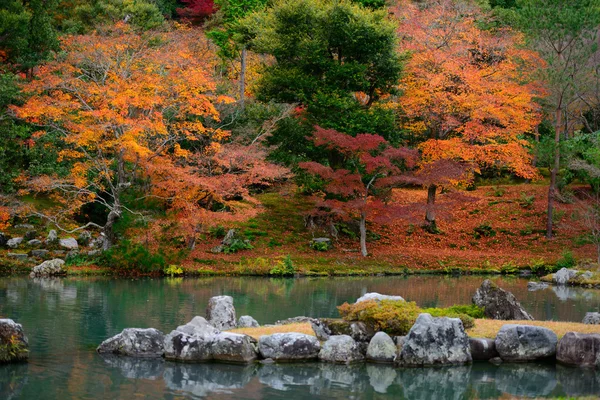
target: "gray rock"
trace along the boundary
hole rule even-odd
[[[24,240],[30,241],[36,238],[37,236],[37,232],[34,230],[30,230],[26,232],[24,236]]]
[[[64,249],[67,250],[77,250],[79,246],[78,247],[78,243],[76,239],[71,237],[72,238],[69,238],[59,239],[59,246]]]
[[[248,335],[237,334],[228,332],[223,332],[213,337],[212,348],[211,348],[214,360],[220,361],[240,363],[246,363],[253,362],[257,357],[257,341]]]
[[[237,323],[237,327],[240,328],[258,327],[260,326],[256,320],[250,316],[244,315],[239,318]]]
[[[48,260],[34,267],[30,275],[31,278],[38,277],[45,277],[59,275],[63,273],[62,267],[65,265],[65,261],[61,259],[51,259],[53,260]]]
[[[583,320],[583,324],[591,324],[596,325],[600,324],[600,312],[587,312]]]
[[[369,343],[375,334],[376,333],[374,329],[363,322],[359,321],[346,321],[342,319],[335,319],[324,318],[316,320],[310,320],[312,327],[318,339],[324,341],[333,335],[349,335],[356,341],[362,343]]]
[[[557,272],[552,275],[552,279],[555,284],[560,285],[565,285],[569,283],[569,281],[577,276],[577,270],[573,269],[562,268]]]
[[[503,363],[503,359],[498,356],[499,357],[494,357],[487,361],[495,365],[499,365]]]
[[[550,286],[546,283],[542,282],[528,282],[528,286],[527,284],[528,291],[534,291],[547,289]]]
[[[57,245],[58,243],[58,235],[56,230],[50,230],[47,236],[46,240],[46,244],[51,245]]]
[[[29,255],[32,257],[44,258],[45,257],[49,254],[49,250],[43,249],[34,249],[29,252]]]
[[[213,247],[210,251],[215,254],[222,253],[224,251],[224,247],[223,245],[220,245]]]
[[[375,362],[388,363],[392,363],[396,355],[397,347],[392,338],[384,332],[377,332],[371,340],[369,344],[367,349],[366,356],[367,360]]]
[[[558,340],[556,334],[552,331],[546,328],[536,326],[508,324],[503,326],[498,333],[495,340],[496,348],[501,358],[505,361],[527,361],[552,357],[556,354],[556,348]]]
[[[95,249],[87,252],[87,255],[91,257],[97,256],[101,254],[102,252],[103,251],[99,249]]]
[[[484,308],[484,313],[487,318],[501,320],[533,320],[532,316],[524,310],[513,294],[500,288],[489,280],[485,280],[477,290],[472,300],[475,305]]]
[[[464,364],[472,361],[468,336],[465,332],[462,322],[457,318],[434,318],[429,314],[424,313],[419,316],[407,335],[401,350],[396,358],[396,362],[402,365],[413,366]]]
[[[569,365],[573,365],[587,367],[595,367],[598,359],[600,356],[600,334],[586,334],[571,332],[567,332],[558,343],[556,354],[556,357],[559,362]]]
[[[332,335],[323,345],[318,356],[321,361],[336,363],[343,363],[348,364],[350,363],[364,360],[364,356],[361,352],[357,342],[348,335]]]
[[[27,259],[28,257],[29,256],[25,253],[7,253],[7,257],[12,258],[14,258],[22,261]]]
[[[12,319],[0,319],[0,364],[27,360],[29,353],[29,347],[28,340],[24,333],[22,325],[14,322]]]
[[[15,224],[15,229],[20,229],[29,230],[34,229],[34,226],[30,224],[17,224],[16,226]]]
[[[77,242],[83,246],[88,246],[92,240],[92,236],[90,232],[88,231],[83,231],[78,235]]]
[[[211,337],[222,332],[207,322],[206,319],[199,316],[195,316],[191,321],[184,325],[178,327],[174,330],[185,333],[189,335]]]
[[[323,238],[313,238],[311,241],[311,247],[314,245],[319,245],[322,243],[326,245],[326,249],[330,249],[332,246],[331,239],[322,237]]]
[[[230,296],[215,296],[210,299],[206,311],[206,318],[209,323],[218,329],[226,330],[235,328],[237,324],[235,309],[233,305],[233,298]]]
[[[7,247],[14,249],[18,247],[23,241],[24,240],[23,237],[14,237],[16,238],[9,239],[6,243]]]
[[[278,325],[285,325],[299,323],[311,323],[317,321],[317,319],[311,317],[301,316],[295,316],[297,317],[286,318],[288,319],[280,320],[276,321],[273,325],[277,326]]]
[[[230,229],[227,233],[222,241],[222,245],[225,246],[229,246],[237,239],[239,239],[239,235],[238,235],[236,230],[234,229]]]
[[[276,334],[261,336],[258,343],[258,348],[260,355],[264,358],[270,358],[276,361],[289,361],[315,359],[319,356],[320,344],[316,337],[299,333],[276,333]]]
[[[40,240],[36,239],[31,239],[33,240],[29,240],[28,243],[29,246],[34,247],[41,246],[42,244],[42,242]]]
[[[356,303],[358,303],[369,300],[382,301],[380,300],[399,301],[403,301],[405,300],[401,296],[387,295],[380,294],[375,292],[370,292],[372,293],[367,293],[362,296],[356,300]]]
[[[481,338],[469,338],[470,348],[471,353],[473,360],[482,360],[487,361],[499,356],[499,355],[496,349],[495,342],[493,339]]]
[[[202,362],[212,360],[213,357],[211,348],[214,336],[191,335],[177,330],[174,330],[164,337],[164,355],[167,360],[190,362]]]
[[[143,329],[137,328],[126,328],[120,333],[102,342],[97,349],[97,353],[106,353],[143,358],[157,358],[162,357],[164,350],[164,341],[165,337],[163,333],[156,329],[152,328]]]
[[[390,386],[393,385],[397,377],[397,373],[392,366],[381,365],[377,365],[369,364],[366,368],[369,379],[369,383],[373,388],[375,392],[385,394]]]
[[[102,232],[99,236],[91,240],[89,244],[90,247],[98,249],[102,249],[104,245],[105,239],[104,233],[103,235]]]

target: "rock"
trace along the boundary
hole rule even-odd
[[[541,327],[525,325],[507,324],[501,328],[496,337],[495,342],[496,348],[501,358],[505,361],[527,361],[552,357],[556,354],[557,338],[556,334],[549,329]]]
[[[550,286],[546,283],[540,282],[528,282],[527,289],[528,287],[528,291],[532,291],[543,290],[549,287]]]
[[[321,361],[337,363],[344,363],[348,364],[350,363],[364,360],[364,356],[361,352],[357,342],[348,335],[332,335],[323,345],[318,356]]]
[[[381,301],[382,300],[399,301],[403,301],[405,300],[401,296],[387,295],[380,294],[375,292],[370,292],[372,293],[367,293],[362,296],[356,300],[356,303],[358,303],[369,300]]]
[[[503,362],[502,358],[498,357],[494,357],[487,361],[495,365],[499,365],[503,363]]]
[[[199,316],[195,316],[191,321],[184,325],[178,327],[174,330],[185,333],[189,335],[202,336],[208,337],[217,335],[222,332],[207,322],[205,318]]]
[[[496,348],[494,339],[479,338],[469,338],[470,348],[471,353],[473,360],[482,360],[486,361],[499,356]]]
[[[239,363],[248,363],[256,360],[257,356],[256,340],[247,335],[238,334],[227,332],[222,332],[214,337],[211,348],[214,360]]]
[[[36,277],[46,277],[50,276],[59,275],[63,273],[62,267],[65,265],[65,261],[61,259],[51,259],[53,260],[48,260],[34,267],[30,275],[31,278]]]
[[[34,230],[30,230],[26,232],[24,236],[24,240],[30,241],[36,238],[37,236],[37,232]]]
[[[64,239],[59,239],[59,246],[64,249],[67,250],[77,250],[79,246],[77,240],[74,238],[66,238]]]
[[[2,247],[6,246],[9,239],[9,237],[5,234],[1,232],[0,233],[0,247]]]
[[[33,239],[28,241],[28,245],[32,247],[36,247],[41,245],[43,243],[39,240],[37,239]]]
[[[287,361],[317,359],[321,346],[316,337],[299,333],[276,333],[276,334],[261,336],[258,343],[258,348],[260,355],[264,358],[270,358],[276,361]]]
[[[562,268],[557,272],[552,275],[552,280],[555,284],[560,285],[565,285],[569,283],[569,281],[577,276],[577,270],[572,269]]]
[[[484,313],[487,318],[501,320],[533,320],[533,317],[524,310],[513,294],[500,288],[489,280],[485,280],[477,290],[472,300],[475,305],[484,308]]]
[[[454,366],[450,368],[408,368],[399,371],[397,380],[395,381],[396,387],[400,387],[402,391],[402,396],[390,396],[390,398],[396,398],[420,400],[463,400],[478,396],[472,394],[470,385],[471,369],[470,365]],[[494,396],[486,397],[487,398],[494,398]]]
[[[206,318],[210,324],[219,329],[225,330],[235,328],[237,323],[235,309],[233,305],[233,298],[230,296],[215,296],[210,299],[206,311]]]
[[[95,249],[87,252],[87,256],[92,257],[100,255],[102,252],[103,251],[99,249]]]
[[[43,249],[34,249],[29,252],[29,255],[32,257],[44,258],[49,254],[49,250]]]
[[[517,398],[542,398],[550,395],[557,386],[556,370],[554,366],[541,363],[531,364],[503,364],[497,367],[495,377],[496,389],[510,396],[503,396],[512,399]]]
[[[359,321],[346,321],[342,319],[333,319],[324,318],[311,321],[312,328],[319,340],[326,340],[333,335],[350,335],[355,341],[368,344],[375,334],[376,333],[374,329],[363,322]]]
[[[450,318],[444,317],[434,318],[429,314],[424,313],[419,315],[415,323],[407,335],[401,350],[396,358],[397,363],[407,366],[418,366],[464,364],[472,361],[468,336],[466,335],[462,322],[457,318]]]
[[[163,390],[163,384],[167,388],[169,393],[173,393],[175,398],[187,398],[196,399],[222,397],[236,398],[243,397],[248,397],[246,394],[240,390],[250,383],[254,375],[255,367],[223,364],[200,364],[192,365],[184,364],[166,363],[163,378],[163,382],[160,383],[160,389]],[[235,395],[241,392],[241,395]],[[160,395],[157,397],[164,397]]]
[[[224,251],[224,247],[223,245],[219,245],[210,249],[211,253],[218,254],[218,253],[222,253]]]
[[[29,350],[28,340],[24,333],[22,325],[14,322],[12,319],[0,319],[0,364],[26,360],[28,358]]]
[[[120,333],[102,342],[97,349],[97,353],[107,353],[119,355],[143,358],[157,358],[162,357],[164,350],[164,334],[158,330],[153,328],[144,329],[136,328],[126,328]]]
[[[56,230],[50,230],[47,236],[46,240],[46,244],[49,245],[57,245],[58,243],[58,235]]]
[[[326,250],[331,248],[332,246],[331,239],[322,237],[323,238],[313,238],[311,241],[311,248],[316,248],[320,250],[320,246],[324,245]]]
[[[573,365],[585,367],[592,367],[599,366],[598,363],[600,355],[600,334],[586,334],[571,332],[567,332],[558,343],[556,353],[556,357],[559,362],[569,365]]]
[[[392,366],[381,365],[377,365],[369,364],[366,368],[369,379],[369,383],[373,388],[375,392],[384,394],[387,393],[388,388],[393,385],[397,377],[397,373]]]
[[[258,327],[260,326],[256,320],[250,316],[244,315],[246,316],[242,316],[238,319],[237,326],[239,328]]]
[[[90,247],[98,249],[102,249],[104,245],[105,239],[105,237],[103,233],[102,232],[99,236],[91,240],[89,244]]]
[[[218,329],[211,325],[202,317],[197,316],[185,325],[179,326],[174,330],[165,336],[164,342],[165,356],[166,359],[178,361],[197,362],[212,360],[213,356],[212,349],[212,344],[215,336],[221,333]]]
[[[30,224],[17,224],[16,226],[15,224],[15,229],[31,230],[34,229],[34,226]]]
[[[7,253],[7,257],[12,258],[14,258],[22,261],[27,259],[28,257],[29,256],[25,253]]]
[[[284,320],[280,320],[276,321],[273,325],[283,325],[299,323],[311,323],[315,321],[317,321],[317,319],[311,317],[301,316],[295,316],[297,317],[292,317]]]
[[[239,235],[238,235],[236,230],[234,229],[230,229],[227,233],[222,241],[222,245],[225,246],[231,246],[232,243],[237,239],[239,239]]]
[[[392,363],[396,355],[397,347],[392,338],[384,332],[377,332],[371,340],[369,344],[367,349],[366,356],[367,360],[375,362],[388,363]]]
[[[7,247],[14,249],[18,247],[23,241],[24,240],[23,237],[17,237],[15,238],[9,239],[6,243]]]
[[[105,364],[120,371],[123,376],[130,379],[139,379],[156,380],[161,379],[162,375],[164,372],[165,362],[161,359],[136,358],[130,357],[122,357],[111,354],[102,354],[101,357]]]
[[[77,242],[83,246],[88,246],[92,240],[92,236],[90,232],[88,231],[83,231],[78,235]]]
[[[596,325],[600,324],[600,312],[587,312],[583,320],[583,324],[591,324]]]

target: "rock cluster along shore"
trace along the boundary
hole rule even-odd
[[[421,313],[406,336],[391,337],[384,332],[376,332],[366,326],[363,322],[297,317],[289,321],[306,321],[312,324],[315,336],[293,332],[264,335],[257,340],[247,335],[224,331],[239,326],[258,326],[257,322],[249,316],[244,316],[237,320],[232,298],[228,296],[218,296],[210,299],[205,318],[198,316],[186,324],[178,327],[166,335],[155,329],[143,329],[129,328],[99,345],[97,352],[145,358],[156,358],[163,357],[168,360],[186,362],[203,362],[212,361],[232,363],[318,361],[337,364],[348,364],[358,362],[387,363],[402,367],[454,365],[468,364],[475,360],[489,361],[494,363],[509,362],[525,362],[543,360],[556,360],[565,364],[600,368],[600,334],[589,334],[569,333],[559,341],[555,333],[548,329],[538,326],[507,324],[501,328],[495,339],[468,338],[460,318],[433,317],[429,314]],[[475,298],[479,302],[507,304],[514,308],[508,315],[528,316],[511,294],[484,282]],[[374,293],[362,297],[381,301],[390,297]]]

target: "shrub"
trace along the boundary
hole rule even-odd
[[[501,266],[500,271],[503,274],[515,274],[519,272],[519,267],[511,261],[506,263]]]
[[[313,250],[325,252],[326,251],[329,249],[329,244],[326,242],[318,242],[312,241],[310,244],[310,246]]]
[[[474,228],[474,235],[475,239],[479,239],[481,237],[492,237],[496,235],[496,231],[493,229],[489,223],[484,223]]]
[[[249,250],[255,248],[248,242],[237,238],[232,241],[230,245],[226,246],[223,247],[223,252],[226,254],[230,254],[235,253],[241,250]]]
[[[562,253],[562,257],[558,260],[556,261],[555,266],[556,270],[558,270],[562,268],[573,268],[577,263],[573,254],[571,251],[566,251]]]
[[[448,307],[447,309],[441,308],[430,308],[422,310],[424,313],[428,313],[435,317],[440,317],[459,318],[463,324],[464,328],[467,329],[473,328],[475,326],[474,322],[474,318],[466,314],[459,313],[454,311],[451,311]]]
[[[535,201],[535,195],[527,195],[525,192],[521,193],[521,197],[519,203],[521,207],[528,209],[532,207]]]
[[[126,271],[139,271],[143,273],[162,271],[166,264],[165,258],[162,252],[154,253],[150,252],[146,247],[141,244],[131,242],[125,239],[120,245],[114,247],[109,250],[102,253],[101,263],[111,268]]]
[[[502,197],[505,195],[506,191],[506,189],[502,187],[495,187],[493,188],[494,192],[493,193],[495,197]]]
[[[163,272],[165,275],[173,277],[174,276],[183,274],[183,270],[182,268],[177,266],[178,265],[169,265],[168,267],[163,270]]]
[[[279,262],[276,266],[269,271],[269,275],[286,276],[292,276],[297,272],[289,254],[283,260]]]
[[[221,225],[217,225],[209,228],[209,233],[212,237],[217,238],[222,238],[226,235],[227,231],[226,228]]]

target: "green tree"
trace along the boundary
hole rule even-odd
[[[557,177],[560,166],[560,141],[565,131],[565,118],[568,108],[579,99],[586,86],[586,82],[595,66],[591,61],[593,56],[598,50],[598,27],[600,23],[600,0],[518,0],[515,20],[518,25],[528,36],[534,49],[545,59],[546,65],[542,71],[549,93],[549,106],[553,119],[555,133],[554,158],[548,197],[547,228],[546,237],[552,238],[554,202],[558,194]]]

